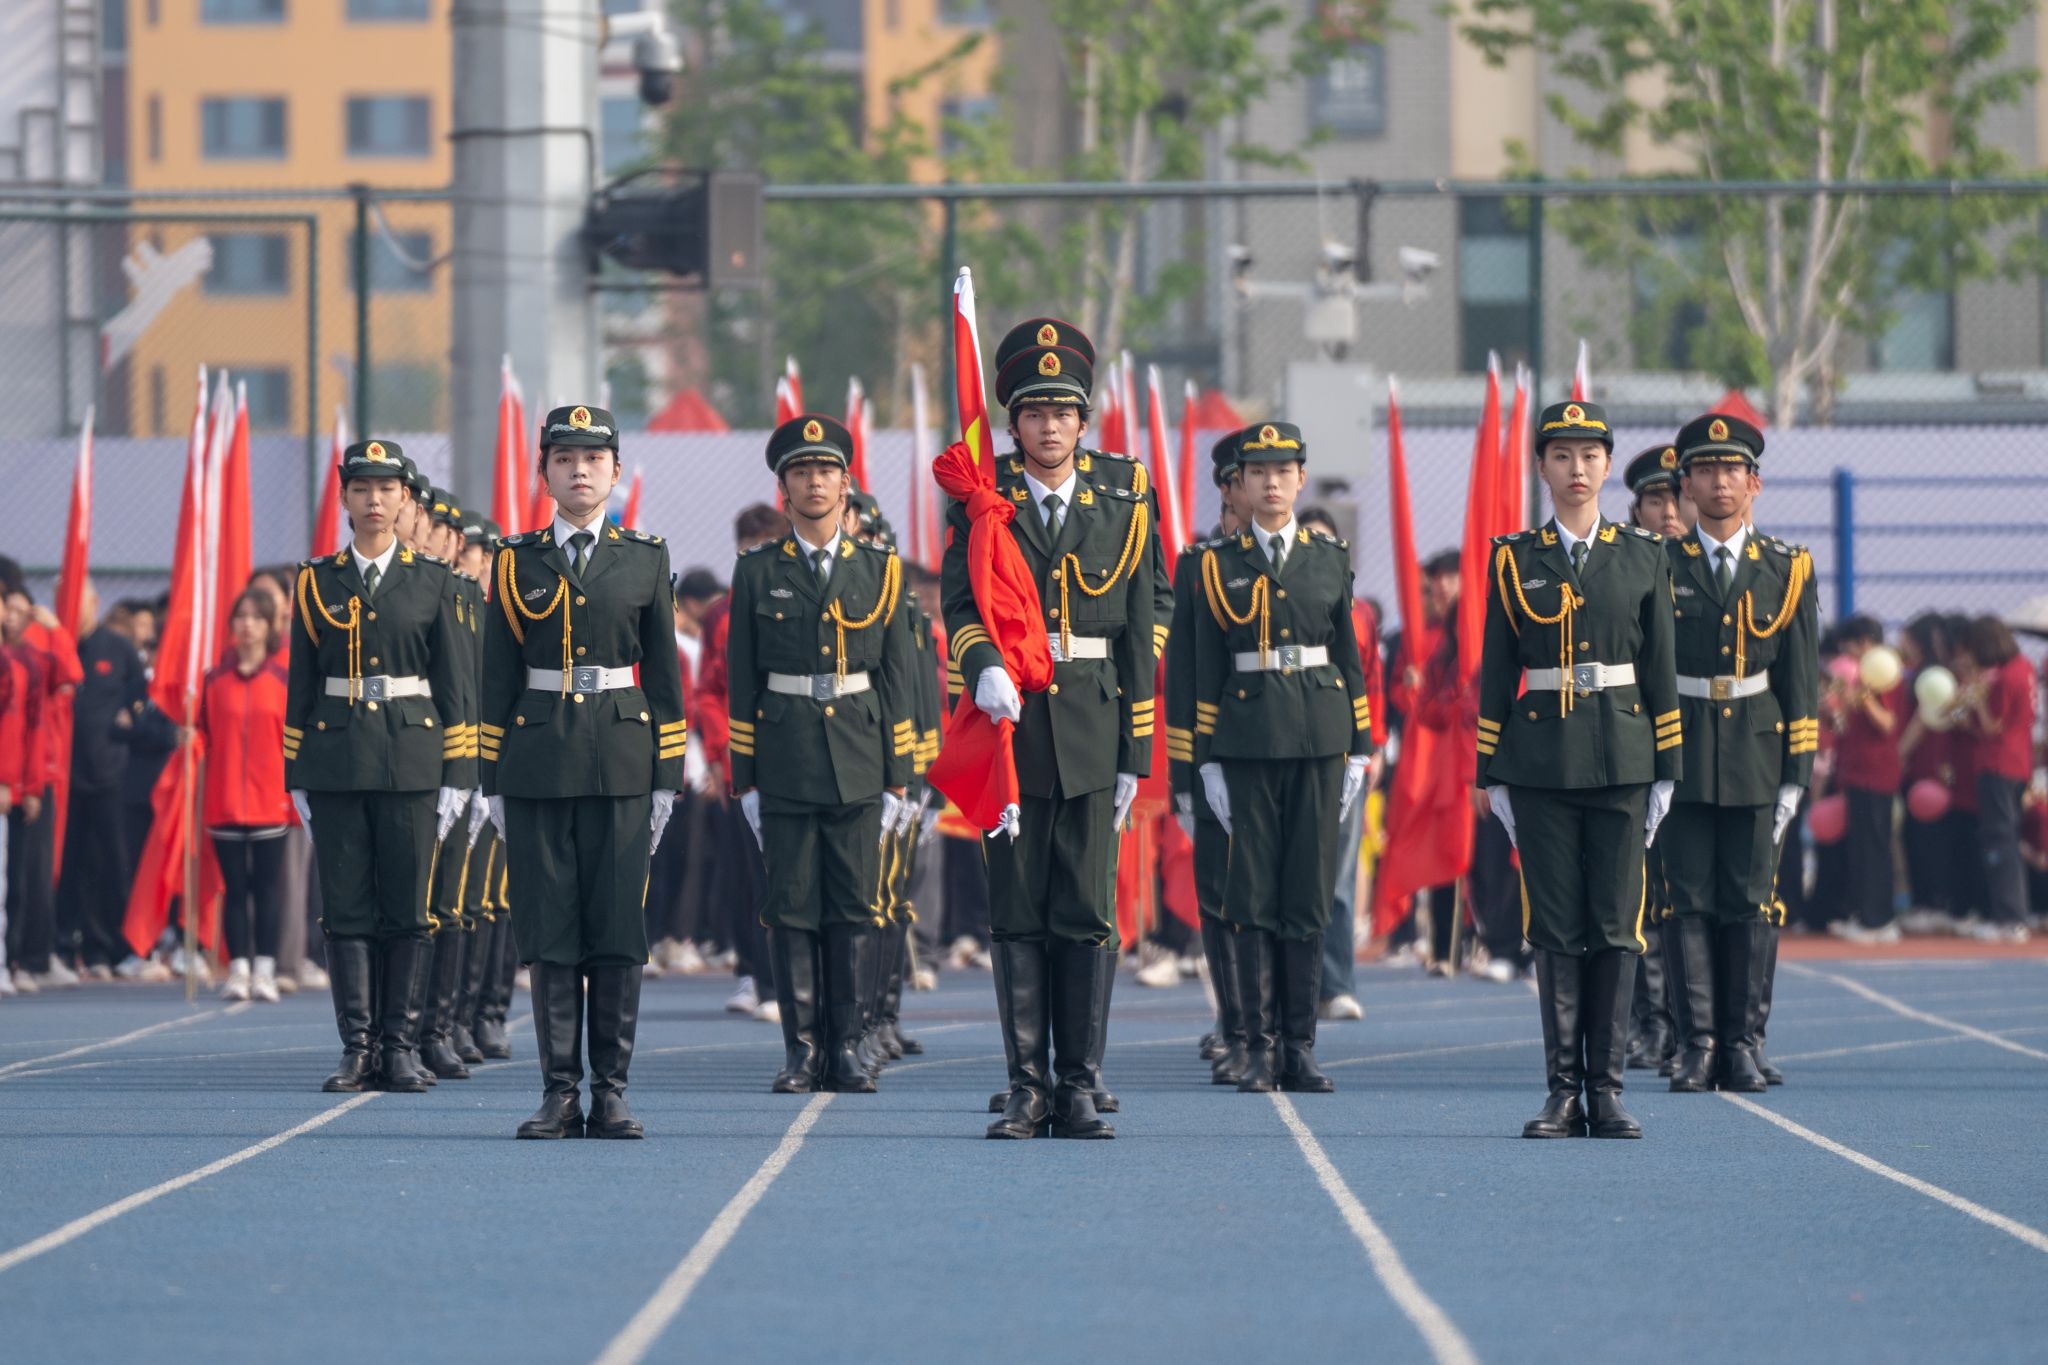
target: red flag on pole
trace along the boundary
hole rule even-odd
[[[793,356],[785,356],[785,373],[783,383],[786,387],[788,401],[790,405],[787,417],[778,416],[778,423],[805,411],[800,370],[797,362]]]
[[[230,648],[229,618],[233,601],[248,582],[253,571],[253,541],[250,478],[249,418],[245,383],[237,383],[233,425],[220,478],[219,540],[214,578],[211,658],[218,661]]]
[[[1136,380],[1135,369],[1129,351],[1121,351],[1114,378],[1119,408],[1122,415],[1124,444],[1117,449],[1135,459],[1143,458],[1140,448],[1140,412],[1136,400]]]
[[[1500,381],[1498,358],[1490,355],[1486,393],[1473,454],[1461,558],[1461,591],[1455,628],[1461,677],[1475,674],[1479,664],[1483,630],[1485,593],[1481,590],[1486,581],[1494,522],[1498,514],[1497,492],[1501,430]]]
[[[1020,692],[1042,691],[1051,683],[1053,667],[1037,585],[1007,527],[1016,512],[1013,504],[995,490],[992,442],[980,358],[971,272],[963,267],[956,281],[953,332],[957,400],[963,436],[935,460],[932,473],[942,489],[964,503],[970,527],[966,553],[969,582],[987,640],[997,651]],[[980,830],[994,830],[1018,806],[1019,784],[1011,742],[1012,722],[991,720],[964,692],[949,720],[940,752],[928,778]],[[955,658],[972,645],[963,629],[948,641]]]
[[[925,376],[921,364],[913,362],[911,367],[912,429],[912,472],[910,493],[911,511],[908,533],[910,558],[935,573],[939,571],[942,555],[942,540],[935,487],[924,476],[932,458],[931,437]]]
[[[338,402],[330,456],[315,518],[311,544],[311,557],[319,558],[333,553],[339,548],[342,535],[342,516],[339,472],[343,452],[349,441],[345,405]]]
[[[852,446],[849,473],[857,489],[866,492],[872,491],[867,474],[866,451],[866,399],[863,385],[858,377],[849,377],[845,423],[852,440]]]
[[[1501,457],[1497,481],[1497,514],[1492,529],[1492,535],[1503,535],[1525,528],[1527,515],[1525,504],[1531,472],[1529,443],[1530,435],[1531,375],[1526,367],[1517,365],[1514,394],[1501,447]]]
[[[530,453],[523,448],[523,406],[508,353],[501,361],[501,392],[498,406],[491,517],[508,535],[517,529],[527,509],[525,493],[529,483],[524,464]]]
[[[1106,452],[1127,453],[1132,446],[1128,438],[1127,426],[1119,396],[1116,361],[1111,360],[1099,386],[1097,421],[1098,431],[1097,448]]]
[[[177,724],[189,725],[192,717],[191,701],[203,672],[197,635],[204,584],[205,473],[207,453],[206,372],[200,367],[195,407],[188,438],[188,455],[175,540],[169,600],[159,635],[159,648],[150,688],[150,699]]]
[[[1197,386],[1190,380],[1185,383],[1184,403],[1181,421],[1177,500],[1185,537],[1190,541],[1198,534],[1196,466],[1199,460],[1197,449],[1197,417],[1199,398]]]
[[[1585,339],[1581,338],[1578,343],[1578,348],[1571,395],[1572,400],[1576,402],[1585,402],[1591,398],[1590,386],[1589,347]]]
[[[1402,648],[1400,657],[1394,660],[1397,677],[1411,668],[1420,668],[1425,657],[1421,586],[1421,567],[1416,552],[1412,507],[1405,455],[1405,442],[1396,380],[1390,375],[1388,382],[1387,428],[1390,526],[1396,599],[1402,625]]]
[[[640,524],[643,484],[643,470],[637,465],[634,469],[626,500],[621,524],[630,529],[638,528]]]
[[[70,498],[65,540],[56,592],[55,612],[61,625],[79,639],[85,634],[80,617],[84,585],[89,571],[92,506],[94,409],[88,407],[83,421]]]
[[[1173,453],[1167,442],[1165,408],[1160,374],[1156,365],[1147,365],[1147,431],[1153,484],[1157,492],[1162,547],[1168,566],[1175,565],[1187,539],[1186,525],[1179,503],[1180,482],[1175,466]]]

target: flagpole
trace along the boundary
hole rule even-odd
[[[184,869],[182,900],[182,931],[185,971],[185,995],[188,1006],[195,1002],[197,985],[196,929],[199,882],[197,826],[200,803],[198,791],[199,765],[196,758],[192,733],[189,726],[181,743],[185,790]]]

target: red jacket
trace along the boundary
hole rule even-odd
[[[702,625],[703,648],[701,669],[695,681],[693,699],[694,712],[690,726],[706,764],[722,765],[730,787],[731,777],[727,645],[730,598],[717,602]]]
[[[50,742],[46,680],[50,665],[40,651],[22,639],[4,647],[19,675],[24,722],[24,755],[19,782],[14,788],[14,800],[18,805],[25,797],[40,795],[49,784]]]
[[[1972,723],[1971,730],[1977,734],[1977,771],[1993,774],[2011,781],[2028,782],[2033,764],[2033,732],[2036,718],[2035,673],[2024,656],[2017,655],[1991,672],[1985,708],[1998,724],[1997,732],[1983,732]]]
[[[1859,704],[1850,706],[1842,723],[1836,748],[1838,785],[1844,788],[1883,794],[1897,793],[1901,785],[1903,770],[1899,744],[1908,720],[1906,688],[1900,685],[1877,699],[1891,715],[1895,724],[1889,734],[1880,730]]]
[[[27,715],[28,699],[28,671],[6,649],[0,649],[0,786],[8,789],[12,800],[17,801],[27,793],[24,788],[29,755]]]
[[[1354,599],[1352,606],[1353,623],[1366,683],[1366,692],[1369,703],[1370,731],[1376,751],[1385,747],[1387,737],[1385,673],[1378,616],[1367,603]]]
[[[283,745],[287,689],[287,667],[281,655],[274,655],[245,678],[232,663],[217,666],[207,674],[203,687],[198,728],[207,743],[203,823],[208,827],[235,826],[269,827],[290,824],[294,814],[284,783]]]

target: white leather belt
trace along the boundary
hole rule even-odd
[[[324,692],[326,696],[376,701],[413,696],[431,697],[431,688],[428,680],[418,676],[372,675],[353,680],[343,677],[327,677],[324,681]]]
[[[1103,637],[1068,636],[1063,647],[1061,635],[1049,632],[1048,641],[1053,661],[1057,663],[1081,659],[1108,659],[1110,641]]]
[[[1576,694],[1584,695],[1610,688],[1629,686],[1636,684],[1636,672],[1633,664],[1613,665],[1591,663],[1574,665],[1569,671],[1569,677],[1560,669],[1534,669],[1525,671],[1526,683],[1529,690],[1560,690],[1567,683]]]
[[[532,690],[588,694],[627,689],[636,686],[632,668],[610,668],[593,666],[572,668],[568,673],[566,690],[563,670],[531,668],[527,669],[527,687]]]
[[[1720,701],[1754,696],[1769,691],[1770,681],[1767,672],[1740,678],[1726,675],[1710,677],[1677,676],[1677,691],[1680,696]]]
[[[769,691],[787,695],[803,696],[822,701],[837,697],[865,692],[871,688],[870,674],[865,671],[847,673],[843,678],[835,674],[794,675],[771,672],[767,675],[767,687]]]
[[[1329,651],[1327,646],[1284,646],[1262,652],[1255,651],[1234,653],[1234,665],[1237,672],[1289,671],[1300,668],[1320,667],[1329,664]]]

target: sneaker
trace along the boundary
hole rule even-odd
[[[1830,923],[1829,932],[1851,943],[1868,946],[1884,946],[1900,943],[1903,932],[1895,922],[1876,929],[1870,929],[1855,921]]]
[[[1944,911],[1924,908],[1913,908],[1900,915],[1897,922],[1903,933],[1916,936],[1952,935],[1957,927],[1954,917]]]
[[[252,995],[251,962],[244,957],[231,960],[226,980],[220,992],[220,999],[232,1001],[249,1001]]]
[[[737,954],[735,949],[725,948],[714,953],[703,956],[704,971],[721,973],[731,971],[737,964]]]
[[[106,963],[95,963],[89,965],[82,970],[81,975],[85,980],[95,982],[108,982],[114,980],[113,971]]]
[[[927,966],[919,966],[912,978],[912,990],[919,992],[928,992],[937,990],[939,980],[937,971]]]
[[[211,965],[203,952],[194,958],[190,966],[191,975],[201,987],[211,987],[213,975]],[[187,963],[181,946],[173,951],[169,967],[174,978],[182,979],[187,974]]]
[[[521,965],[515,972],[514,983],[515,990],[530,993],[531,987],[530,971],[525,965]]]
[[[309,992],[328,992],[331,987],[330,979],[324,968],[310,959],[301,964],[296,976],[299,987]]]
[[[1422,963],[1421,955],[1415,943],[1411,941],[1403,944],[1387,952],[1381,960],[1381,965],[1392,967],[1415,967]]]
[[[0,966],[0,998],[4,998],[17,995],[18,991],[14,983],[13,974],[3,966]]]
[[[1978,921],[1966,931],[1965,936],[1980,942],[1995,944],[2023,944],[2029,942],[2031,937],[2029,929],[2023,924],[1994,923],[1987,921]]]
[[[755,1021],[779,1025],[781,1020],[779,1009],[779,1003],[772,998],[761,1002],[751,1015]]]
[[[964,935],[954,941],[947,951],[948,964],[956,970],[963,970],[972,965],[975,954],[980,950],[976,939]]]
[[[657,957],[651,954],[649,958],[642,966],[643,979],[658,979],[665,975],[664,969]]]
[[[46,987],[69,988],[81,985],[81,977],[74,971],[60,957],[52,956],[47,969],[39,975],[39,984]]]
[[[288,997],[295,995],[300,988],[299,982],[293,974],[285,973],[276,976],[275,981],[276,987],[281,996]]]
[[[24,995],[33,995],[40,993],[40,988],[37,984],[33,975],[16,967],[12,973],[11,978],[13,986],[18,993]]]
[[[724,1007],[726,1011],[741,1014],[752,1015],[760,1008],[762,1003],[754,976],[739,976],[734,992],[726,1002]]]
[[[1148,946],[1141,954],[1141,958],[1149,956],[1149,961],[1142,961],[1135,975],[1139,985],[1157,988],[1166,988],[1178,985],[1182,978],[1180,965],[1176,957],[1170,953],[1156,950]]]
[[[673,960],[670,964],[673,969],[687,975],[704,974],[711,970],[709,960],[695,943],[688,941],[682,941],[676,945]]]
[[[254,999],[269,1003],[278,1003],[281,999],[274,958],[259,956],[254,959],[250,991]]]
[[[984,971],[992,972],[992,956],[990,950],[984,946],[977,946],[971,954],[968,965],[977,969]]]
[[[173,979],[173,975],[165,964],[153,958],[131,955],[115,968],[115,976],[123,980],[147,983],[163,983]]]
[[[1318,1017],[1323,1020],[1330,1021],[1361,1020],[1365,1014],[1361,1004],[1353,994],[1343,993],[1322,1001],[1318,1009]]]
[[[1511,984],[1518,979],[1519,974],[1515,964],[1511,960],[1494,958],[1476,969],[1472,974],[1482,979],[1498,984]]]

